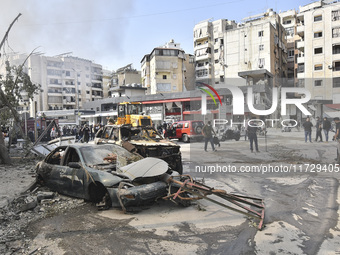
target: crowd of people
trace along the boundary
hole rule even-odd
[[[322,121],[320,117],[316,117],[315,130],[316,128],[316,135],[314,141],[317,142],[321,142],[325,141],[327,144],[329,140],[329,133],[332,129],[332,125],[330,121],[329,121],[327,117],[324,117]],[[309,142],[312,143],[312,129],[314,126],[310,118],[307,118],[305,122],[302,125],[304,129],[305,138],[305,142]],[[336,127],[335,128],[335,132],[336,132],[339,120],[337,117],[333,119],[335,123]],[[324,138],[326,139],[323,139],[323,133],[324,134]]]

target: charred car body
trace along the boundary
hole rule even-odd
[[[55,149],[42,161],[37,164],[36,170],[38,182],[59,193],[95,202],[100,209],[107,209],[112,206],[122,208],[124,212],[133,208],[152,203],[158,199],[169,200],[188,207],[194,200],[205,199],[248,216],[259,220],[258,228],[262,229],[264,218],[264,207],[263,200],[258,198],[233,194],[229,194],[224,190],[214,189],[194,180],[188,175],[181,175],[171,170],[166,162],[160,159],[151,157],[143,158],[139,155],[132,154],[120,146],[113,144],[103,144],[99,145],[89,144],[75,144],[66,146],[60,146]],[[213,195],[239,208],[234,208],[219,201],[206,197]]]
[[[96,144],[105,143],[111,143],[119,145],[131,152],[137,153],[143,157],[153,157],[162,159],[169,164],[170,168],[182,174],[183,170],[182,163],[182,159],[180,150],[180,146],[173,142],[163,138],[154,128],[149,126],[145,127],[133,127],[130,125],[107,125],[96,134],[95,142]]]
[[[153,158],[143,158],[127,151],[123,148],[117,145],[111,144],[95,145],[91,144],[75,144],[71,145],[58,147],[54,150],[42,161],[37,164],[36,170],[38,182],[59,193],[95,202],[101,207],[108,208],[112,206],[125,208],[131,206],[137,206],[153,202],[158,198],[167,194],[167,185],[162,179],[162,175],[167,174],[179,174],[170,170],[167,163],[161,159]]]

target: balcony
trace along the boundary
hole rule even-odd
[[[298,41],[297,44],[297,48],[301,50],[303,50],[305,46],[305,42],[303,41]]]
[[[198,56],[195,56],[196,61],[204,60],[207,59],[211,59],[211,54],[209,53],[206,54]]]
[[[95,83],[90,86],[94,89],[101,90],[102,90],[102,85],[99,83]]]
[[[304,79],[305,77],[305,73],[297,73],[297,78],[300,79]]]
[[[63,99],[63,104],[66,105],[76,105],[76,102],[69,101],[65,99]]]
[[[196,45],[194,48],[194,50],[198,50],[206,48],[211,48],[212,46],[213,45],[209,42],[205,43],[203,43],[199,45]]]
[[[301,36],[304,36],[305,28],[305,26],[301,24],[300,23],[297,27],[297,34]]]
[[[300,64],[305,63],[305,58],[303,55],[302,57],[298,57],[297,59],[297,63]]]
[[[208,70],[208,72],[210,68],[211,70],[211,66],[208,64],[209,65],[196,66],[195,69],[196,71],[203,70]]]

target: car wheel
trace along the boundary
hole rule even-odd
[[[111,207],[112,206],[112,202],[107,190],[104,186],[103,184],[97,182],[95,183],[91,183],[89,187],[89,191],[90,201],[94,202],[100,210],[107,209]]]
[[[201,126],[196,126],[198,127],[195,127],[194,131],[196,132],[194,133],[201,134],[202,130],[202,127]]]
[[[240,136],[239,136],[235,138],[235,141],[239,141],[240,140]]]
[[[187,134],[183,134],[182,136],[182,140],[184,143],[188,143],[189,142],[189,138]]]

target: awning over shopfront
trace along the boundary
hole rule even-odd
[[[333,112],[324,112],[323,117],[332,118],[339,117],[340,119],[340,111],[335,111]]]
[[[185,98],[169,99],[160,100],[150,101],[143,101],[142,104],[153,104],[164,103],[179,102],[183,102],[196,101],[200,101],[201,99],[201,97],[194,97],[192,98]],[[207,96],[207,100],[212,100],[212,98],[208,97]],[[221,99],[223,99],[223,96],[220,96]],[[215,97],[213,98],[217,99],[219,98]]]

